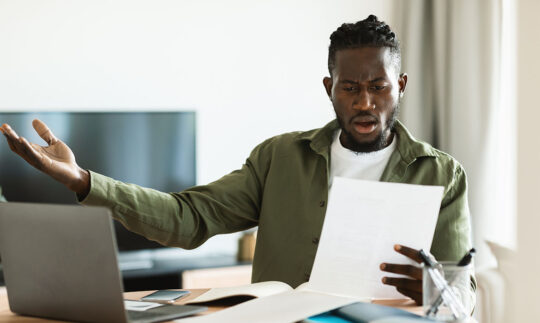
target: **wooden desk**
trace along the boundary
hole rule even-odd
[[[5,287],[0,287],[0,322],[26,323],[49,322],[65,322],[63,321],[52,320],[16,315],[10,311],[9,306],[7,295]],[[197,297],[207,291],[209,289],[191,289],[191,294],[187,296],[176,302],[176,304],[182,304],[193,298]],[[144,291],[142,292],[131,292],[125,293],[125,299],[137,300],[154,291]],[[213,306],[206,311],[198,315],[208,314],[214,312],[218,311],[226,307],[224,306]]]
[[[0,287],[0,322],[14,322],[18,323],[27,322],[31,323],[44,322],[62,322],[64,321],[59,321],[37,318],[15,315],[10,311],[6,292],[4,287]],[[422,308],[419,306],[415,306],[414,302],[409,300],[387,300],[383,301],[376,301],[377,304],[392,306],[404,309],[418,314],[422,314]],[[208,291],[208,289],[191,289],[191,294],[174,303],[176,304],[182,304]],[[131,292],[125,293],[125,299],[137,300],[154,291],[144,291],[142,292]],[[227,306],[212,306],[206,311],[198,315],[203,315],[218,311],[225,308]]]

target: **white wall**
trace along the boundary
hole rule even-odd
[[[538,102],[538,90],[540,70],[540,62],[538,58],[540,51],[540,40],[538,39],[540,2],[533,0],[517,0],[518,21],[517,32],[518,54],[517,58],[518,70],[517,88],[518,108],[518,153],[517,157],[518,173],[518,259],[515,273],[510,284],[515,293],[513,322],[537,322],[540,315],[540,307],[538,303],[538,294],[540,287],[540,278],[538,272],[540,265],[540,254],[539,250],[540,240],[539,235],[540,227],[539,194],[540,174],[540,145],[538,139],[538,122],[540,118],[540,110]]]
[[[333,117],[331,106],[324,93],[321,80],[326,74],[328,36],[340,23],[359,20],[374,12],[382,17],[389,16],[389,1],[318,1],[104,1],[0,0],[0,110],[163,110],[194,109],[199,113],[198,180],[203,183],[213,180],[240,166],[255,145],[268,137],[287,131],[308,129],[321,126]]]
[[[354,22],[374,13],[391,24],[391,0],[377,1],[342,0],[336,1],[249,1],[237,0],[225,1],[119,0],[115,1],[35,0],[0,0],[0,111],[27,110],[174,110],[195,109],[198,114],[198,182],[204,184],[240,167],[254,146],[268,137],[287,131],[304,130],[322,126],[335,116],[323,89],[321,80],[327,73],[327,49],[330,34],[343,22]]]

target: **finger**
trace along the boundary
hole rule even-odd
[[[20,139],[16,132],[7,124],[3,124],[1,128],[3,133],[7,140],[9,146],[12,151],[18,154],[19,154],[19,139]]]
[[[51,145],[57,142],[58,140],[47,126],[47,125],[38,119],[34,119],[32,123],[33,126],[35,130],[43,140],[44,140],[50,145]]]
[[[422,281],[420,280],[410,279],[406,278],[386,277],[382,277],[382,282],[387,285],[391,285],[397,287],[422,293]]]
[[[17,140],[19,139],[19,137],[15,131],[7,124],[3,124],[2,126],[3,132],[5,136],[12,139]]]
[[[14,142],[14,146],[16,147],[16,153],[26,161],[33,166],[39,168],[35,160],[32,156],[30,149],[26,146],[28,142],[27,142],[25,138],[21,137],[18,140]]]
[[[15,132],[8,124],[4,124],[1,128],[3,133],[7,140],[9,146],[11,150],[21,157],[26,161],[35,167],[40,168],[39,164],[42,164],[41,157],[26,139],[18,136]]]
[[[394,247],[395,251],[419,263],[423,262],[419,254],[419,251],[415,249],[407,247],[402,245],[396,244]]]
[[[14,144],[14,140],[5,133],[4,132],[4,136],[5,136],[7,141],[10,148],[13,152],[17,153],[17,152],[16,148]]]
[[[27,141],[25,137],[21,137],[20,142],[21,140],[21,149],[24,155],[23,158],[26,160],[35,167],[39,169],[43,169],[44,163],[44,159],[42,155],[36,151],[36,150],[32,145],[32,144]]]
[[[404,295],[409,297],[414,300],[417,305],[423,305],[423,297],[422,293],[420,293],[413,291],[401,288],[396,288],[398,292],[399,292]]]
[[[423,277],[422,268],[412,265],[396,264],[382,263],[379,268],[383,271],[399,274],[406,275],[414,278],[420,280],[422,280]]]

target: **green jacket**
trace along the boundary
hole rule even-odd
[[[166,193],[125,183],[91,172],[91,189],[83,204],[108,206],[112,211],[113,216],[131,230],[166,245],[191,249],[200,245],[213,235],[234,232],[258,226],[258,232],[252,278],[253,282],[277,280],[285,282],[294,287],[308,280],[313,264],[327,206],[330,148],[338,123],[334,120],[322,128],[310,131],[288,133],[268,139],[256,147],[241,168],[208,185],[197,186],[178,193]],[[396,122],[397,147],[390,159],[382,176],[381,181],[444,186],[444,193],[431,251],[438,260],[458,260],[471,247],[466,175],[461,166],[450,156],[414,139],[400,122]]]

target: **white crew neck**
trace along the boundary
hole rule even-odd
[[[371,152],[355,152],[342,146],[339,137],[342,130],[338,130],[335,135],[331,148],[330,173],[329,186],[330,188],[334,177],[337,176],[348,178],[368,180],[379,181],[389,160],[397,145],[397,137],[394,135],[391,143],[386,147],[380,150]]]

